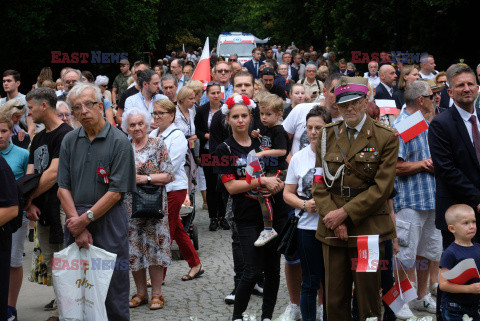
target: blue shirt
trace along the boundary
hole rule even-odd
[[[5,149],[1,151],[1,154],[7,162],[15,176],[15,179],[18,179],[26,174],[29,158],[29,151],[17,146],[10,142],[10,146]]]
[[[394,199],[394,208],[396,212],[402,209],[407,208],[417,210],[430,210],[435,208],[435,182],[433,174],[424,171],[413,175],[397,176],[395,182],[395,188],[398,193]],[[399,135],[399,150],[398,157],[402,159],[406,162],[415,162],[427,159],[431,157],[428,142],[428,129],[406,143]],[[410,116],[406,109],[402,109],[401,113],[392,126],[396,127],[398,123]]]
[[[221,99],[221,101],[222,103],[233,94],[233,86],[234,85],[230,84],[225,88],[225,96],[224,94],[225,99]],[[200,101],[200,106],[204,105],[205,104],[210,101],[209,100],[207,96],[206,98],[206,91],[205,91],[202,96],[202,97]]]
[[[148,113],[152,113],[154,108],[154,102],[161,99],[168,99],[168,97],[160,94],[157,94],[153,96],[148,106],[147,105],[144,97],[143,96],[141,90],[140,92],[127,98],[125,102],[125,107],[124,109],[125,113],[128,109],[135,108],[141,109],[144,108]]]
[[[478,268],[480,267],[480,244],[476,243],[468,247],[459,245],[453,242],[444,252],[441,258],[440,265],[441,268],[445,268],[450,270],[456,266],[461,261],[465,259],[473,258]],[[480,294],[442,292],[442,305],[451,302],[464,306],[479,306],[480,298]],[[480,282],[480,278],[474,278],[464,284],[471,284]]]

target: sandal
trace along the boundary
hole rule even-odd
[[[191,269],[190,269],[189,273],[185,275],[182,277],[182,281],[187,281],[192,280],[201,276],[205,271],[201,268],[203,267],[201,263],[199,271],[192,277],[190,274],[193,268]]]
[[[164,300],[163,296],[152,296],[152,299],[150,303],[150,310],[155,310],[162,309],[164,306],[165,298]],[[159,305],[156,307],[154,307],[154,305]]]
[[[131,300],[129,302],[129,308],[135,308],[141,305],[147,304],[148,302],[148,298],[143,297],[142,295],[136,294],[134,295],[133,295]]]

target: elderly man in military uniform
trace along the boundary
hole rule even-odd
[[[398,139],[393,128],[372,119],[366,114],[368,84],[366,79],[357,77],[342,77],[335,87],[336,102],[343,119],[325,126],[316,147],[316,167],[323,170],[323,180],[314,180],[313,194],[320,217],[316,237],[323,243],[327,313],[328,321],[346,321],[351,320],[352,281],[356,288],[360,319],[362,321],[369,317],[376,317],[381,321],[380,274],[380,267],[374,272],[356,272],[355,263],[358,257],[356,235],[379,235],[379,259],[383,260],[385,253],[385,241],[395,238],[395,230],[386,201],[393,190],[398,152]]]

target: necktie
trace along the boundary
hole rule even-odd
[[[258,77],[258,62],[255,62],[255,72]]]
[[[393,96],[393,88],[391,88],[390,91],[390,95]]]
[[[477,159],[480,163],[480,135],[477,124],[476,117],[475,115],[472,115],[469,120],[472,124],[472,132],[473,142],[477,158]]]
[[[349,133],[349,138],[350,146],[352,146],[354,142],[355,138],[355,134],[357,130],[354,128],[347,127],[347,129]]]

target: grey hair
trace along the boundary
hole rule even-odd
[[[288,70],[288,64],[286,63],[281,62],[283,63],[278,64],[278,68],[279,67],[283,65],[287,67]]]
[[[36,102],[34,103],[41,104],[45,101],[49,107],[55,110],[57,101],[57,97],[54,90],[48,87],[40,87],[35,89],[34,89],[27,94],[25,98],[27,102],[32,100]]]
[[[235,56],[238,60],[238,55],[236,54],[232,54],[229,56]]]
[[[71,111],[71,109],[68,103],[64,101],[57,101],[56,106],[56,110],[58,111],[61,105],[67,106],[66,107],[70,113]]]
[[[80,82],[82,83],[77,83],[69,92],[66,100],[70,107],[72,106],[71,97],[80,95],[83,91],[89,88],[93,90],[94,91],[95,99],[96,102],[101,102],[102,100],[102,95],[101,91],[99,87],[91,83],[85,82]]]
[[[165,74],[161,79],[161,84],[163,89],[163,82],[167,80],[174,80],[174,83],[175,87],[178,87],[178,82],[176,78],[177,77],[175,77],[171,74]]]
[[[430,86],[429,85],[426,81],[422,80],[416,80],[409,84],[408,85],[405,90],[404,96],[405,102],[407,106],[415,105],[418,98],[422,96],[426,96],[429,95],[429,90]]]
[[[125,111],[122,116],[122,125],[121,123],[122,130],[126,133],[128,133],[129,121],[129,120],[131,116],[140,115],[143,117],[145,124],[147,128],[147,132],[150,128],[151,118],[149,113],[144,109],[141,109],[134,107]]]
[[[349,66],[353,68],[353,71],[356,71],[356,67],[354,63],[350,62],[347,62],[347,66]]]
[[[83,80],[82,79],[82,74],[80,70],[71,68],[68,68],[64,73],[62,77],[62,81],[65,85],[65,77],[68,73],[73,71],[73,72],[77,73],[78,77],[79,77],[79,81]]]
[[[317,70],[317,66],[313,63],[308,63],[305,69],[312,69],[312,65],[314,68],[316,72]]]
[[[452,79],[456,76],[463,73],[469,73],[475,76],[473,77],[476,78],[474,73],[472,69],[468,66],[463,64],[453,64],[446,70],[447,81],[450,86],[453,86]]]

